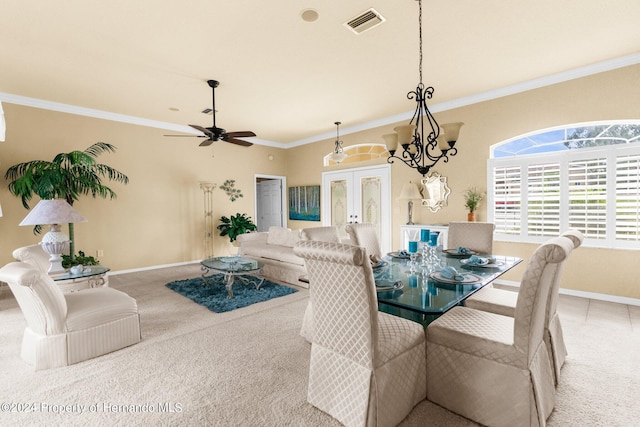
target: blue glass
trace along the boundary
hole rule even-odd
[[[438,241],[439,233],[431,233],[430,236],[429,242],[429,246],[437,246]]]
[[[409,241],[408,246],[408,252],[412,253],[416,253],[418,249],[418,242],[416,241]]]
[[[428,229],[421,229],[420,240],[422,242],[428,242],[428,241],[430,237],[430,230]]]

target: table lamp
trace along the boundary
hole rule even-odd
[[[412,217],[413,211],[413,200],[422,199],[422,195],[416,185],[411,182],[407,183],[409,184],[404,183],[399,199],[402,200],[408,200],[408,220],[407,225],[413,225]]]
[[[62,265],[62,254],[68,253],[70,240],[68,236],[60,230],[62,224],[74,223],[87,221],[85,218],[63,199],[56,199],[54,200],[41,200],[29,213],[19,225],[21,226],[32,225],[51,225],[51,230],[44,235],[40,244],[44,251],[50,255],[50,260],[51,265],[48,271],[49,275],[61,274],[66,272]]]

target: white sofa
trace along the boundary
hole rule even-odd
[[[239,254],[258,261],[264,264],[263,274],[266,278],[308,288],[308,283],[300,280],[306,275],[305,261],[293,253],[293,247],[301,238],[301,231],[280,227],[270,227],[268,232],[259,232],[243,234],[236,237],[239,244]]]

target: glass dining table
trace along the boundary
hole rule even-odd
[[[468,256],[462,257],[451,255],[438,251],[428,264],[423,262],[419,256],[414,262],[403,257],[388,255],[373,270],[376,284],[379,310],[420,323],[425,327],[431,322],[456,305],[463,305],[465,299],[483,287],[488,285],[506,272],[522,262],[521,258],[495,255],[491,257],[493,262],[483,266],[471,265]],[[459,273],[458,280],[449,279],[442,274],[442,268],[452,267]]]

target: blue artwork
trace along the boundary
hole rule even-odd
[[[289,187],[289,220],[320,221],[320,188],[319,184],[314,186],[309,186]]]

